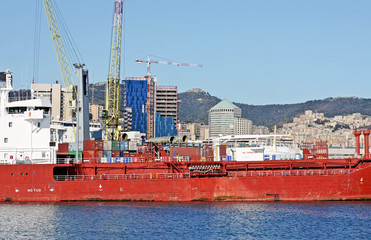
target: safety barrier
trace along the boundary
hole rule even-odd
[[[354,172],[358,170],[350,169],[338,169],[336,170],[296,170],[288,171],[290,170],[282,171],[272,171],[266,170],[268,171],[255,171],[233,172],[229,172],[228,175],[230,177],[242,177],[263,176],[299,176],[320,175],[336,175],[349,174]]]
[[[76,158],[58,158],[56,161],[57,164],[74,164],[82,161],[85,163],[127,163],[144,162],[148,162],[148,160],[142,157],[107,157],[95,158],[91,157],[89,158],[79,159],[79,161],[76,160]],[[203,161],[201,160],[199,156],[178,156],[174,157],[162,157],[159,159],[154,160],[157,162],[189,162],[193,160]]]
[[[188,173],[151,173],[147,174],[112,174],[90,175],[54,175],[54,179],[57,181],[79,181],[100,180],[134,180],[155,179],[171,179],[190,178],[190,174]]]

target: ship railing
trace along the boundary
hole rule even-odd
[[[104,157],[96,158],[92,157],[88,157],[83,159],[79,159],[79,162],[83,161],[85,163],[130,163],[145,162],[149,162],[143,157]],[[186,156],[166,157],[162,157],[158,159],[155,160],[158,162],[181,162],[200,161],[206,161],[206,159],[202,159],[199,155],[194,155],[196,156],[189,155],[191,156]],[[63,157],[65,158],[57,158],[56,161],[57,164],[73,164],[77,163],[77,162],[76,158],[69,158]]]
[[[243,177],[264,176],[300,176],[321,175],[337,175],[350,174],[356,171],[358,171],[354,169],[330,169],[326,170],[282,170],[276,171],[272,170],[258,171],[246,171],[232,172],[228,172],[228,176],[231,177]]]
[[[77,163],[77,159],[75,158],[57,158],[56,161],[57,164],[75,164]]]
[[[177,156],[169,157],[170,156],[159,157],[161,158],[156,160],[158,161],[163,162],[183,162],[198,161],[202,161],[205,159],[201,157],[203,156],[197,155],[190,155],[186,156]]]
[[[54,178],[57,181],[79,181],[100,180],[135,180],[156,179],[175,179],[190,178],[190,174],[188,173],[151,173],[147,174],[112,174],[90,175],[55,175]]]

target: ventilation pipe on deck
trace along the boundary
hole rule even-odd
[[[178,136],[174,137],[172,143],[186,143],[188,139],[187,136],[183,135],[185,136]]]
[[[353,132],[356,138],[356,152],[357,156],[360,156],[360,139],[361,131],[359,130],[357,130]]]
[[[364,140],[364,157],[369,157],[370,153],[369,155],[369,136],[371,131],[369,130],[363,130]]]
[[[171,143],[173,142],[175,137],[173,136],[166,136],[164,137],[152,138],[146,141],[149,142],[156,144],[166,144]]]

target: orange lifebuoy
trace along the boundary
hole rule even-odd
[[[25,160],[29,160],[31,159],[27,156],[26,155]]]

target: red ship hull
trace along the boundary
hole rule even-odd
[[[243,201],[251,200],[255,201],[270,200],[304,201],[315,200],[358,200],[371,199],[371,162],[367,160],[350,159],[346,160],[329,160],[297,161],[230,162],[156,163],[142,163],[78,164],[19,165],[0,165],[0,201],[43,201],[47,202],[103,200],[130,201]]]

